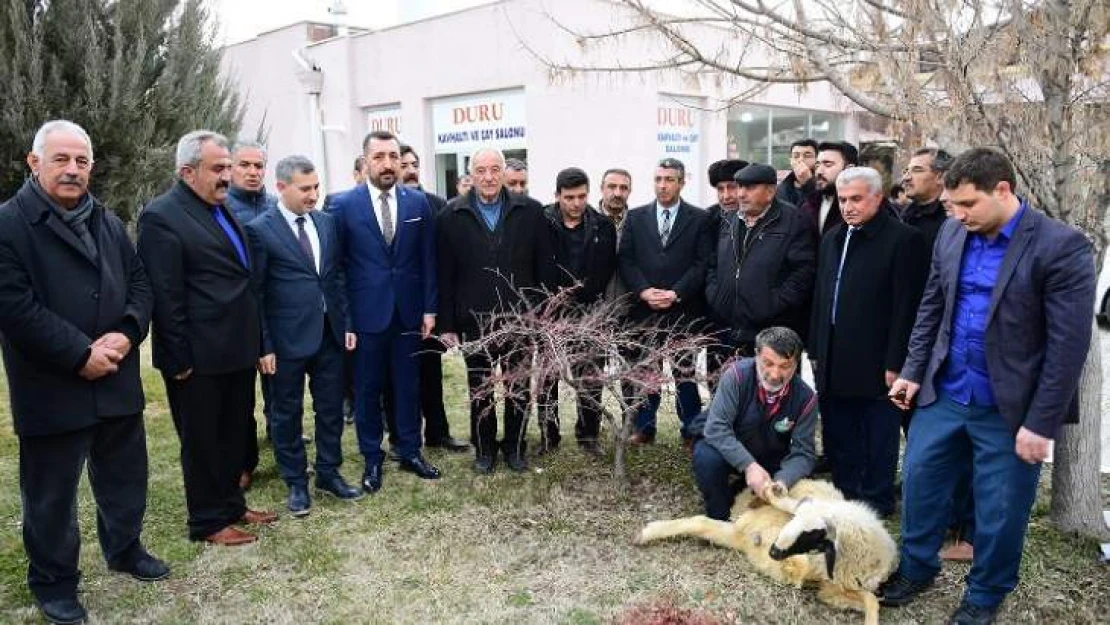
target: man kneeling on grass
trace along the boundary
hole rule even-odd
[[[790,487],[811,473],[815,462],[815,431],[818,415],[816,394],[798,373],[803,344],[797,333],[786,327],[770,327],[758,333],[755,339],[755,357],[739,360],[722,373],[720,382],[708,408],[691,425],[691,432],[703,432],[694,447],[693,470],[697,484],[703,495],[707,517],[727,521],[734,498],[746,486],[758,494],[773,480]]]

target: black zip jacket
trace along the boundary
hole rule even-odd
[[[707,273],[706,296],[715,321],[730,330],[730,340],[736,345],[752,343],[758,332],[770,326],[786,326],[796,331],[804,339],[809,324],[811,299],[816,269],[816,234],[808,217],[796,208],[776,198],[766,213],[750,230],[735,211],[722,215],[717,234],[717,251]]]
[[[612,221],[589,206],[585,211],[580,228],[584,229],[584,248],[582,252],[582,270],[578,272],[572,271],[569,250],[569,236],[562,223],[562,219],[557,203],[543,208],[546,225],[546,233],[541,242],[541,260],[539,268],[540,283],[546,291],[553,293],[559,289],[581,283],[575,294],[575,302],[582,305],[590,305],[604,298],[606,288],[616,269],[616,230]]]

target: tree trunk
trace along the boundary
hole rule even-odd
[[[1081,376],[1079,388],[1079,403],[1080,423],[1063,427],[1055,443],[1052,473],[1051,518],[1054,525],[1062,531],[1073,532],[1101,540],[1110,538],[1110,532],[1104,520],[1100,478],[1101,414],[1101,387],[1102,383],[1100,335],[1096,326]]]
[[[613,429],[618,432],[615,438],[613,475],[619,489],[623,492],[627,492],[629,485],[626,463],[627,450],[635,415],[635,411],[622,399],[619,403],[622,409],[622,418],[619,430]]]

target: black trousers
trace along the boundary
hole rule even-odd
[[[426,444],[434,444],[450,437],[450,429],[444,405],[442,363],[442,355],[445,350],[441,342],[433,337],[421,341],[418,357],[419,395],[420,412],[424,423],[423,437]],[[382,408],[385,416],[391,447],[396,444],[395,408],[391,382],[387,381],[382,399]]]
[[[581,388],[578,393],[577,402],[577,417],[575,425],[575,433],[578,443],[584,443],[597,441],[600,431],[603,386],[600,375],[605,365],[604,358],[580,365],[571,373],[580,381]],[[537,412],[542,440],[549,445],[558,445],[561,440],[561,428],[559,416],[559,378],[541,379]]]
[[[530,355],[525,350],[505,348],[487,353],[469,354],[465,356],[470,403],[471,441],[475,448],[477,456],[495,455],[497,446],[497,417],[493,394],[480,392],[479,390],[498,364],[506,371],[528,366]],[[501,447],[505,452],[523,454],[525,450],[525,418],[529,404],[528,392],[529,380],[521,375],[506,391],[504,410],[504,429]]]
[[[242,470],[242,452],[247,434],[247,415],[254,412],[255,369],[246,369],[235,372],[215,375],[194,374],[182,382],[164,376],[172,416],[181,445],[181,458],[188,514],[188,532],[190,540],[200,540],[238,521],[246,511],[245,499],[237,481]]]
[[[75,597],[80,576],[78,567],[80,542],[77,514],[77,493],[79,481],[87,460],[90,483],[97,508],[97,530],[102,552],[109,566],[115,568],[126,567],[144,553],[140,538],[146,506],[148,471],[144,421],[140,415],[106,419],[94,426],[63,434],[19,437],[19,467],[24,546],[29,560],[27,579],[31,592],[40,602]]]

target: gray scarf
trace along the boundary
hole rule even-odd
[[[73,209],[65,209],[57,205],[41,187],[37,179],[32,179],[32,185],[37,194],[48,204],[53,212],[82,242],[91,258],[97,259],[98,253],[96,242],[88,226],[88,222],[93,214],[94,203],[91,194],[86,192],[82,198],[79,205]]]

